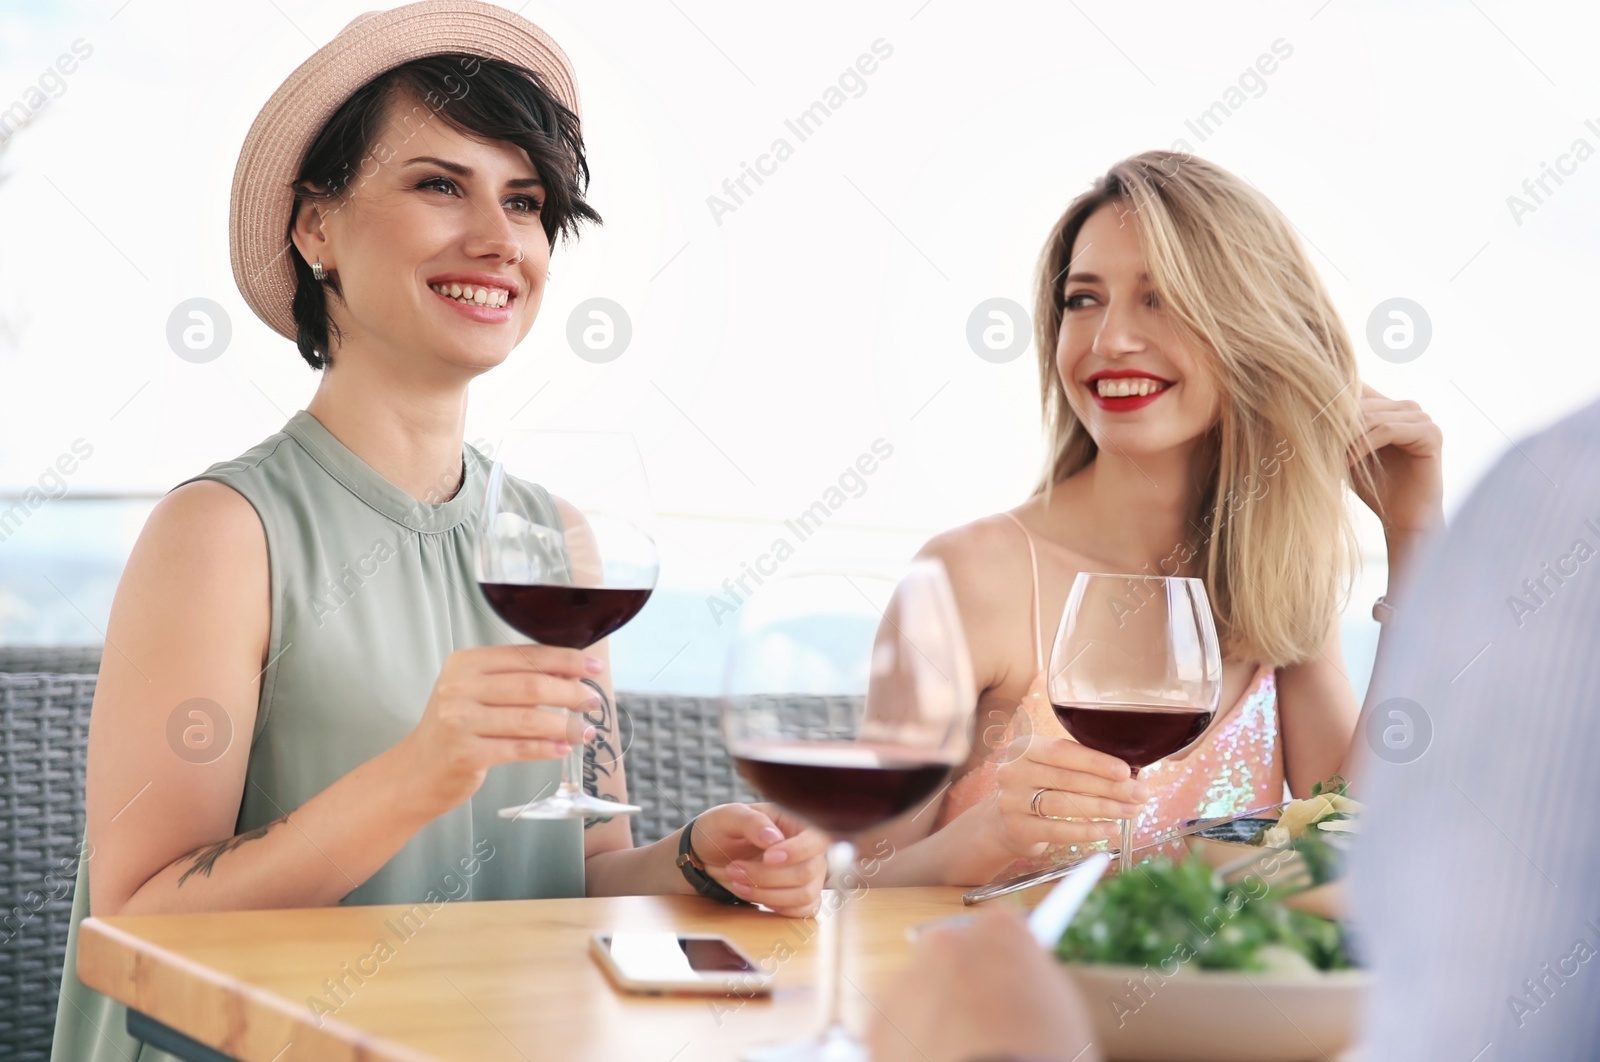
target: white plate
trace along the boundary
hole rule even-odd
[[[1167,977],[1157,968],[1067,963],[1066,967],[1084,994],[1100,1049],[1106,1059],[1142,1062],[1302,1062],[1334,1058],[1354,1041],[1362,996],[1369,982],[1366,971],[1342,971],[1294,976],[1183,969]]]

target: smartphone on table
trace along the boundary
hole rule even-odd
[[[631,992],[650,994],[740,995],[745,996],[770,994],[772,977],[724,936],[683,934],[672,931],[618,931],[592,934],[591,953],[619,988]]]

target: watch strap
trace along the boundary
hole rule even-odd
[[[692,844],[692,832],[696,819],[691,819],[680,835],[679,852],[676,863],[684,877],[700,895],[728,905],[750,905],[749,901],[743,900],[714,880],[706,871],[703,863],[694,851]]]

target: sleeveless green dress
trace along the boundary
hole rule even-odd
[[[386,480],[302,409],[283,428],[233,461],[217,463],[195,478],[225,482],[252,503],[264,525],[270,564],[271,610],[270,643],[253,734],[231,737],[251,741],[247,780],[235,833],[242,833],[290,813],[349,771],[397,743],[418,723],[446,655],[460,648],[529,641],[495,616],[480,592],[474,570],[475,534],[491,461],[470,444],[463,446],[464,483],[455,496],[437,505],[419,501]],[[560,776],[558,760],[496,765],[474,797],[430,822],[341,904],[356,905],[583,896],[583,829],[581,821],[508,821],[496,810],[554,790]],[[168,1062],[174,1057],[126,1034],[126,1007],[81,983],[76,976],[77,927],[88,912],[92,851],[86,838],[76,883],[52,1052],[53,1062]],[[561,528],[552,498],[541,487],[508,478],[506,489],[521,492],[545,526]]]

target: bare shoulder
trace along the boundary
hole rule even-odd
[[[945,565],[963,620],[980,690],[996,686],[1008,674],[1017,646],[1028,647],[1031,622],[1032,575],[1027,543],[1018,527],[1002,514],[991,515],[940,533],[926,542],[916,557],[938,559]]]
[[[265,591],[268,559],[265,531],[253,505],[239,492],[218,481],[196,480],[171,490],[154,506],[136,542],[124,572],[124,580],[158,578],[174,588],[169,597],[183,593],[176,587],[191,587],[203,591],[202,600],[249,586]],[[204,589],[215,580],[217,584],[211,590]]]
[[[1009,578],[996,580],[995,575],[1003,573],[1008,576],[1016,569],[1031,578],[1026,541],[1021,530],[1002,514],[994,514],[939,533],[928,540],[916,556],[940,559],[945,565],[952,581],[967,584],[971,589],[980,590],[1010,582]]]
[[[153,672],[162,672],[170,682],[201,689],[227,682],[238,687],[258,673],[265,661],[271,623],[270,567],[265,529],[253,505],[240,493],[220,481],[198,480],[171,490],[153,508],[130,554],[116,592],[107,631],[108,648],[101,678],[116,684],[120,668],[132,667],[149,687],[166,684]],[[252,717],[256,706],[252,696],[247,705]]]
[[[265,533],[253,505],[238,491],[220,481],[200,479],[186,483],[165,494],[153,509],[141,539],[153,529],[163,538],[198,532],[205,536],[221,535],[220,546],[241,545],[240,538],[265,546]]]
[[[240,590],[268,605],[268,545],[262,522],[253,505],[241,493],[218,481],[196,480],[169,491],[152,509],[129,557],[123,578],[156,579],[170,588],[169,597],[183,594],[177,587],[189,587],[201,592],[200,600],[235,599],[236,609]]]

